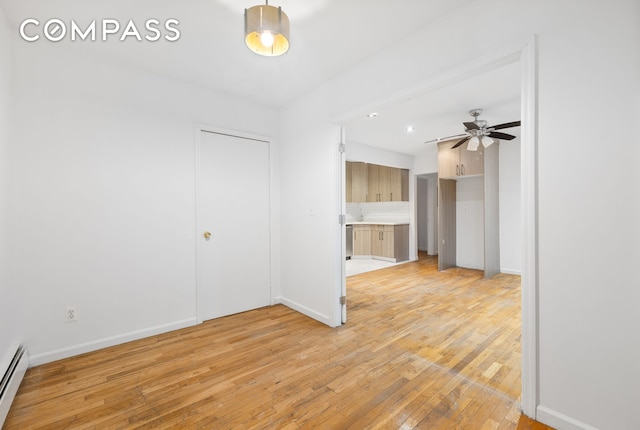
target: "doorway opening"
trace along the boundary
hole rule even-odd
[[[536,99],[536,78],[535,39],[533,39],[523,49],[505,57],[499,58],[488,64],[477,65],[462,73],[434,83],[425,92],[439,91],[454,83],[463,81],[480,73],[491,72],[511,64],[517,72],[515,78],[517,82],[517,99],[513,104],[517,106],[517,116],[521,118],[523,125],[521,135],[521,152],[516,163],[522,170],[517,174],[522,179],[518,188],[520,196],[511,201],[511,211],[516,206],[522,211],[515,217],[503,217],[511,222],[510,228],[518,231],[520,240],[506,247],[505,255],[516,256],[513,260],[520,259],[520,267],[501,267],[506,274],[521,273],[522,312],[520,320],[522,335],[521,339],[522,357],[521,375],[522,387],[522,411],[529,416],[535,418],[537,401],[536,342],[536,287],[537,283],[536,224]],[[437,161],[431,163],[421,156],[416,156],[414,174],[411,181],[423,180],[422,174],[434,174],[437,170]],[[364,121],[364,114],[359,118],[348,118],[340,122],[346,129],[347,158],[351,141],[362,142],[353,131],[353,124]],[[416,241],[415,257],[425,255],[417,253],[420,247],[419,228],[415,223],[411,229]],[[414,197],[412,209],[417,212],[417,201]],[[412,192],[413,197],[417,191],[415,186]],[[505,121],[512,121],[512,114]],[[514,167],[513,162],[505,167]],[[408,97],[402,96],[403,101]]]

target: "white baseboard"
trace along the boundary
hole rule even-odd
[[[276,303],[282,304],[303,314],[324,324],[332,327],[330,318],[326,315],[317,312],[307,307],[295,302],[282,297],[276,297],[275,299]]]
[[[28,368],[29,362],[28,352],[25,349],[22,356],[15,367],[0,400],[0,427],[2,427],[10,409],[12,403]],[[10,354],[3,360],[1,370],[2,374],[4,374],[5,370],[9,369],[18,349],[17,344],[10,352]]]
[[[517,275],[521,276],[522,274],[521,270],[512,269],[506,268],[501,268],[500,271],[500,273],[510,274],[513,275]]]
[[[188,319],[135,331],[72,346],[33,355],[30,360],[30,365],[35,366],[93,351],[120,344],[187,327],[192,326],[196,324],[196,318],[188,318]]]
[[[537,406],[536,420],[542,423],[557,429],[568,430],[599,430],[594,427],[581,422],[544,406]]]

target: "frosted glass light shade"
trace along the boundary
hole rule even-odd
[[[477,136],[473,136],[469,141],[468,145],[467,146],[467,150],[472,151],[477,151],[480,141],[478,137]]]
[[[255,6],[245,10],[245,42],[248,48],[259,55],[268,56],[278,56],[287,52],[289,48],[289,20],[287,16],[280,7],[269,6],[268,4]]]
[[[489,147],[490,145],[494,143],[494,141],[491,137],[487,136],[483,136],[482,139],[482,143],[485,148]]]

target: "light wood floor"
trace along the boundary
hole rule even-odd
[[[451,269],[444,273],[436,272],[436,258],[427,257],[415,262],[348,278],[348,324],[334,330],[280,305],[210,321],[204,324],[33,368],[27,373],[7,419],[4,429],[76,429],[149,428],[221,429],[241,428],[274,429],[549,429],[520,415],[517,401],[520,391],[520,277],[501,274],[486,282],[479,271]]]

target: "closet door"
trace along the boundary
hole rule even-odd
[[[438,269],[441,270],[456,266],[456,203],[456,181],[449,179],[439,179],[438,206],[438,217],[439,221],[438,230]]]

